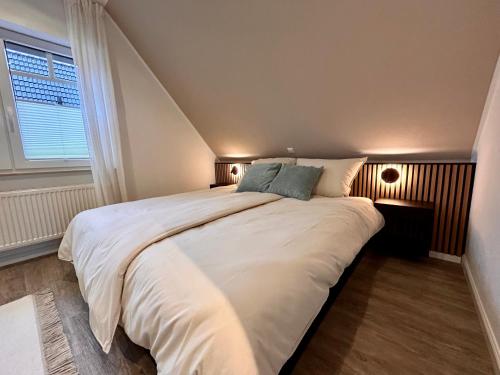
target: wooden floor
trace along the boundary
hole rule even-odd
[[[459,265],[432,259],[421,261],[400,260],[368,252],[354,272],[327,315],[296,366],[294,374],[427,374],[493,374],[490,358],[467,285]],[[0,305],[42,288],[50,287],[55,293],[57,307],[60,312],[80,374],[156,374],[154,362],[147,351],[132,344],[120,328],[109,356],[102,353],[88,326],[87,309],[80,295],[75,275],[71,265],[60,261],[53,255],[0,269]]]

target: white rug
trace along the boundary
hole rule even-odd
[[[36,374],[61,375],[73,375],[78,374],[67,339],[63,331],[63,327],[56,308],[51,290],[44,290],[35,294],[30,295],[4,305],[0,306],[0,371],[2,375],[32,375]]]

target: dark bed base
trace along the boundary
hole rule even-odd
[[[291,374],[298,361],[308,345],[311,339],[317,331],[322,321],[330,309],[332,305],[338,296],[364,255],[368,246],[368,244],[362,248],[353,261],[350,266],[345,269],[338,281],[337,284],[330,289],[328,297],[322,308],[307,331],[294,353],[283,366],[278,375],[287,375]]]

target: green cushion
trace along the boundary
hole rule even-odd
[[[256,164],[249,167],[242,179],[236,191],[237,192],[265,192],[278,173],[281,167],[281,163],[272,163],[268,164]]]
[[[284,164],[277,175],[268,188],[267,192],[278,194],[283,196],[295,198],[301,200],[309,200],[312,192],[319,179],[323,169],[307,166],[297,166]]]

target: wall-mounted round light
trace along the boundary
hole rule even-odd
[[[230,173],[236,176],[237,174],[238,176],[239,171],[237,166],[235,165],[233,166],[232,167]]]
[[[381,174],[381,177],[383,181],[389,184],[394,183],[398,180],[400,175],[397,169],[393,168],[388,168],[384,170],[383,170]]]

